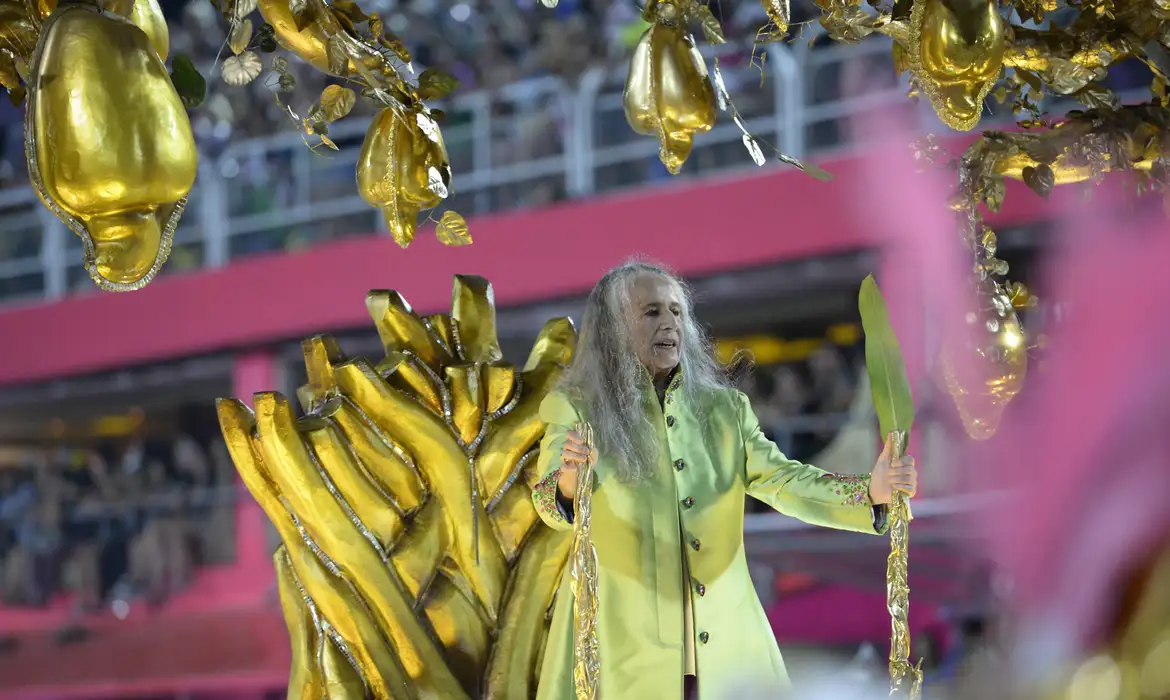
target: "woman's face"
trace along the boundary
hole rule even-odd
[[[631,287],[631,337],[637,357],[656,379],[666,376],[680,364],[682,336],[682,299],[676,284],[670,279],[654,274],[643,274],[636,278]]]

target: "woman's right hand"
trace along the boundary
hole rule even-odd
[[[577,486],[577,468],[588,460],[592,464],[596,464],[596,451],[588,447],[581,433],[571,430],[567,432],[561,456],[561,467],[558,482],[558,489],[563,496],[570,500],[574,500]]]

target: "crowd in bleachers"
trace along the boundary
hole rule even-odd
[[[167,445],[133,440],[119,448],[60,450],[30,453],[23,463],[0,467],[0,604],[17,607],[44,607],[60,594],[67,594],[76,613],[91,612],[114,602],[141,598],[157,604],[189,584],[194,568],[201,563],[229,563],[234,557],[234,511],[233,468],[222,443],[214,443],[209,450],[190,437],[182,435]]]
[[[855,348],[841,348],[826,342],[804,361],[753,367],[741,382],[742,390],[751,400],[764,431],[786,455],[799,460],[810,460],[828,445],[846,420],[854,399],[854,390],[859,370]]]

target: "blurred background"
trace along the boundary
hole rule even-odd
[[[163,277],[136,294],[99,294],[82,268],[81,242],[37,203],[24,168],[21,112],[2,101],[0,120],[0,698],[283,698],[289,655],[270,558],[278,539],[237,479],[218,432],[213,399],[275,389],[292,396],[304,377],[299,340],[310,333],[333,332],[348,355],[382,356],[362,301],[369,288],[394,288],[424,314],[448,309],[452,273],[479,273],[495,283],[500,338],[508,358],[522,357],[545,319],[578,315],[589,287],[605,269],[634,253],[650,254],[689,278],[724,358],[746,350],[755,361],[738,376],[769,434],[789,456],[846,474],[868,472],[879,443],[864,371],[856,293],[861,278],[898,262],[865,231],[864,212],[838,196],[865,188],[864,146],[851,140],[849,124],[891,107],[925,131],[943,132],[929,108],[907,100],[883,38],[848,47],[826,41],[815,22],[793,27],[793,42],[752,48],[755,29],[767,20],[756,0],[725,0],[716,4],[730,42],[705,54],[715,60],[749,128],[788,154],[818,163],[837,177],[827,185],[777,165],[754,169],[734,125],[724,120],[700,138],[682,176],[671,178],[657,160],[657,142],[633,135],[622,114],[621,93],[629,52],[644,28],[632,2],[564,0],[552,11],[533,0],[368,0],[414,54],[416,67],[443,67],[461,80],[443,128],[455,178],[452,206],[468,217],[476,244],[466,249],[441,248],[425,233],[405,252],[386,240],[380,215],[356,195],[353,170],[367,123],[360,110],[331,129],[339,153],[312,153],[263,79],[239,90],[212,83],[207,103],[191,115],[201,150],[200,173]],[[795,679],[844,664],[860,683],[883,677],[890,627],[885,605],[885,540],[807,528],[749,503],[747,541],[756,583]],[[974,488],[956,445],[966,439],[948,396],[927,382],[915,387],[920,410],[914,449],[923,473],[911,554],[914,655],[923,657],[932,699],[952,696],[969,666],[988,656],[997,580],[960,520],[999,497]],[[1022,191],[993,220],[1013,278],[1029,284],[1050,242],[1055,208]],[[210,2],[165,2],[173,49],[211,65],[224,32]],[[1150,82],[1141,64],[1110,73],[1117,90]],[[294,63],[305,96],[319,92],[326,79]],[[885,289],[887,296],[914,305],[924,290],[908,285]],[[793,23],[816,18],[811,1],[793,2]],[[925,363],[926,347],[906,347],[908,361]],[[1042,330],[1054,313],[1029,319],[1029,330]]]

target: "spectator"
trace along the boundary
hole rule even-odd
[[[36,604],[35,559],[35,548],[29,548],[34,542],[30,530],[34,529],[38,506],[35,485],[14,468],[0,468],[0,528],[0,560],[2,564],[3,578],[0,582],[0,595],[7,604]]]
[[[220,440],[210,454],[190,435],[180,435],[168,446],[148,444],[140,437],[133,437],[123,450],[104,449],[117,469],[110,470],[101,451],[72,451],[61,449],[27,469],[0,468],[0,600],[7,606],[41,606],[57,593],[69,593],[74,623],[80,623],[82,614],[100,609],[109,599],[128,600],[137,592],[155,604],[186,588],[198,562],[230,563],[234,556],[234,468]]]
[[[144,524],[142,532],[131,545],[130,560],[130,576],[133,583],[142,591],[149,602],[157,604],[187,585],[191,568],[182,519],[183,493],[169,478],[164,463],[150,459],[145,469],[145,489],[142,508]]]
[[[60,475],[52,474],[50,478],[60,478],[64,491],[65,536],[70,545],[65,566],[66,587],[74,594],[76,606],[82,611],[96,610],[101,606],[103,586],[101,571],[102,556],[106,537],[103,503],[110,494],[104,461],[92,454],[86,456],[86,462],[80,466],[71,466],[67,453],[53,465]]]

